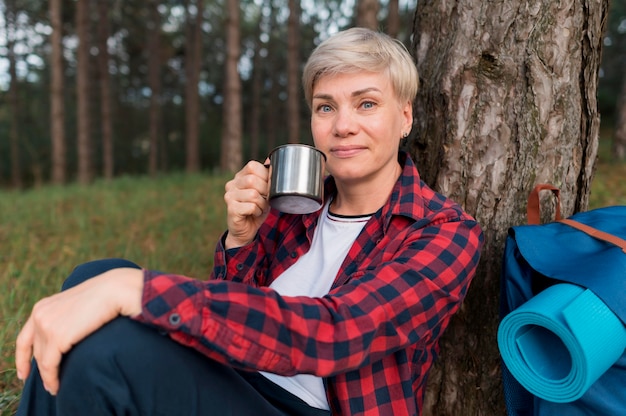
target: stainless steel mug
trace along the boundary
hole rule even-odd
[[[269,194],[269,202],[272,207],[286,213],[299,214],[311,213],[320,209],[323,203],[323,186],[326,157],[322,152],[311,146],[300,144],[287,144],[276,148],[269,154],[270,161],[271,179]]]

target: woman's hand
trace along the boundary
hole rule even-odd
[[[228,232],[225,243],[227,249],[245,245],[252,241],[261,225],[266,218],[269,211],[267,197],[269,190],[269,170],[262,164],[252,160],[226,184],[224,199],[227,205],[227,222]]]
[[[30,371],[31,356],[36,360],[45,389],[52,394],[57,394],[59,386],[58,372],[62,356],[77,343],[108,322],[121,315],[132,316],[140,314],[142,309],[143,273],[141,269],[127,268],[120,268],[111,270],[64,291],[41,300],[34,305],[31,315],[17,337],[16,346],[16,366],[18,378],[24,380]]]

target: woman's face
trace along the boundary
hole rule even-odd
[[[412,102],[401,103],[393,90],[388,76],[384,73],[360,72],[322,76],[313,87],[311,128],[315,144],[327,157],[327,170],[337,181],[358,183],[374,181],[382,175],[390,175],[398,172],[397,154],[400,140],[404,134],[409,132],[412,124]]]

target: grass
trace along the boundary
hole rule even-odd
[[[63,280],[75,265],[97,258],[124,257],[150,268],[205,278],[210,271],[215,243],[225,228],[225,205],[222,198],[226,177],[176,174],[155,179],[123,177],[110,182],[98,182],[90,186],[49,187],[22,192],[0,190],[0,416],[12,415],[22,385],[15,376],[14,363],[14,341],[34,302],[40,298],[58,291]]]
[[[75,265],[97,258],[124,257],[150,268],[180,273],[200,278],[208,277],[215,243],[225,228],[225,208],[222,197],[226,178],[217,176],[173,174],[154,179],[144,177],[123,177],[110,182],[101,181],[89,186],[48,187],[22,192],[0,191],[0,416],[12,415],[22,385],[16,379],[14,367],[14,341],[34,302],[38,299],[56,292],[64,279]],[[592,189],[590,208],[617,204],[626,205],[626,164],[607,163],[606,149],[601,149],[600,161]]]

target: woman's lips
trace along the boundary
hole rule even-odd
[[[332,148],[330,152],[336,157],[341,158],[347,158],[352,157],[356,155],[365,149],[364,147],[358,146],[352,146],[348,147],[340,147]]]

